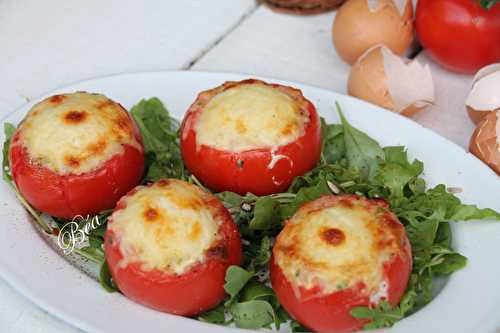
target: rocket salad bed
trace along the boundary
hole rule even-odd
[[[465,266],[467,259],[453,250],[450,222],[485,219],[500,220],[500,214],[490,209],[480,209],[473,205],[465,205],[442,184],[428,190],[422,177],[423,163],[419,161],[409,161],[405,147],[381,147],[377,142],[349,124],[337,105],[342,120],[341,124],[327,124],[322,120],[323,138],[321,160],[315,169],[295,179],[287,192],[259,197],[251,194],[243,196],[230,192],[215,193],[229,210],[238,226],[243,241],[244,259],[242,267],[232,266],[227,270],[225,289],[228,295],[225,301],[216,308],[199,316],[200,320],[220,324],[234,323],[238,327],[255,329],[281,325],[291,320],[291,329],[302,331],[302,327],[290,317],[280,305],[269,283],[268,265],[275,236],[282,230],[284,221],[292,216],[301,205],[326,195],[346,193],[387,200],[391,210],[404,225],[411,244],[413,256],[413,269],[406,292],[398,307],[393,307],[383,300],[378,308],[356,307],[351,312],[352,316],[372,320],[364,328],[388,327],[427,304],[432,299],[431,290],[434,277],[449,275]],[[201,183],[184,168],[180,151],[178,134],[179,122],[170,116],[160,100],[154,98],[142,101],[130,111],[141,132],[146,156],[146,170],[142,184],[168,178],[182,179],[202,187]],[[103,223],[100,227],[90,233],[87,246],[75,250],[81,255],[101,266],[100,282],[107,291],[117,291],[104,259],[103,242],[107,223]],[[6,141],[4,145],[4,179],[16,190],[9,171],[8,150],[15,127],[5,124]],[[16,193],[40,225],[45,221]],[[69,221],[53,217],[55,223],[61,228]],[[99,214],[100,221],[107,221],[110,211]]]

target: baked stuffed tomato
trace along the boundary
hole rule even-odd
[[[20,124],[13,137],[9,154],[13,179],[20,192],[35,209],[55,216],[69,219],[77,215],[95,214],[105,209],[113,208],[120,198],[139,183],[144,169],[144,152],[140,134],[133,120],[122,106],[102,95],[80,92],[53,96],[35,105]]]
[[[299,90],[276,84],[270,84],[256,80],[246,80],[238,82],[228,82],[214,89],[202,92],[188,110],[181,125],[181,151],[187,169],[207,186],[216,191],[230,191],[242,194],[249,192],[259,195],[264,195],[285,191],[295,177],[303,174],[313,168],[319,160],[321,149],[321,128],[319,119],[313,104],[305,98]]]
[[[191,316],[205,311],[215,306],[223,300],[225,293],[223,288],[226,269],[231,265],[240,265],[242,248],[239,232],[228,211],[217,198],[193,185],[179,180],[170,179],[160,181],[147,186],[139,186],[120,200],[109,220],[105,238],[105,255],[112,276],[121,291],[132,300],[157,310],[180,315]]]
[[[280,302],[289,313],[302,324],[312,330],[323,332],[347,332],[361,329],[367,321],[354,318],[349,314],[352,308],[358,306],[377,306],[383,299],[394,305],[398,303],[406,288],[412,266],[411,248],[403,226],[389,210],[385,202],[354,196],[326,196],[303,205],[286,223],[276,240],[270,265],[271,283]]]

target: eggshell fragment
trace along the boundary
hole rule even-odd
[[[470,152],[480,159],[485,163],[499,175],[500,175],[500,111],[489,112],[478,125],[471,138],[469,148]]]
[[[487,66],[481,69],[474,77],[471,90],[466,100],[466,107],[470,118],[477,124],[490,112],[500,110],[500,63]]]
[[[421,110],[434,102],[434,85],[430,69],[428,65],[424,66],[417,61],[399,57],[393,53],[387,47],[378,45],[372,48],[362,55],[354,65],[351,70],[348,82],[348,93],[352,96],[359,98],[406,116],[410,116]]]
[[[339,9],[335,18],[333,26],[333,42],[339,56],[348,63],[352,64],[368,49],[378,44],[384,44],[394,52],[402,56],[412,43],[414,38],[413,15],[413,7],[411,1],[405,0],[349,0]]]

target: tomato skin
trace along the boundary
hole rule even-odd
[[[281,269],[276,263],[273,256],[270,262],[270,271],[271,283],[276,294],[280,302],[290,315],[303,325],[311,330],[321,332],[350,332],[362,329],[365,324],[370,321],[355,318],[350,315],[350,311],[353,307],[362,306],[370,306],[370,301],[369,296],[363,294],[363,284],[359,284],[354,287],[345,289],[326,295],[320,295],[320,290],[316,288],[307,290],[301,287],[294,287],[290,281],[286,278]],[[393,305],[397,305],[405,291],[408,279],[411,272],[411,265],[397,257],[391,264],[387,265],[385,270],[390,282],[388,292],[388,302]],[[295,290],[300,289],[300,297],[296,297]]]
[[[294,178],[310,170],[318,163],[321,152],[321,126],[315,107],[310,101],[306,100],[298,90],[276,84],[270,84],[270,86],[289,92],[294,95],[309,113],[310,120],[306,125],[304,134],[293,142],[276,148],[261,148],[238,152],[224,151],[204,145],[197,147],[195,125],[198,116],[202,110],[200,106],[217,94],[238,84],[263,83],[255,79],[237,82],[229,82],[215,89],[200,94],[187,112],[181,126],[181,151],[186,167],[207,186],[216,191],[232,191],[243,195],[249,192],[259,195],[264,195],[282,192],[288,188]],[[287,158],[278,159],[271,169],[273,156],[283,155]]]
[[[217,198],[208,204],[214,205],[218,212],[218,216],[224,220],[218,230],[222,236],[221,251],[207,257],[203,263],[195,265],[187,271],[180,275],[171,274],[157,269],[150,271],[144,271],[139,263],[131,263],[123,268],[119,264],[123,257],[119,247],[119,239],[109,227],[105,235],[105,256],[112,276],[119,288],[126,296],[134,301],[159,311],[186,316],[193,316],[208,310],[220,303],[225,298],[224,284],[225,274],[228,267],[232,265],[240,265],[242,258],[242,245],[238,229],[231,216],[227,210]],[[114,211],[125,208],[121,200]],[[134,190],[127,195],[133,194]]]
[[[26,200],[36,209],[53,216],[70,219],[78,215],[86,216],[99,213],[103,210],[113,208],[120,197],[125,194],[139,183],[142,177],[144,169],[144,154],[140,133],[132,119],[128,116],[130,121],[134,124],[134,134],[137,140],[141,145],[141,149],[126,145],[123,152],[113,156],[93,171],[78,175],[71,174],[61,175],[45,167],[32,163],[28,153],[22,144],[12,144],[9,153],[12,175],[17,188]],[[13,137],[12,143],[16,143],[20,140],[20,134],[18,130]]]
[[[416,15],[416,26],[418,38],[431,57],[444,67],[450,70],[462,73],[474,73],[484,66],[500,61],[500,5],[498,4],[487,10],[481,7],[477,0],[418,0]]]
[[[370,294],[364,292],[365,285],[362,281],[351,287],[327,294],[323,293],[321,288],[317,286],[309,289],[294,285],[292,281],[288,280],[280,266],[276,262],[273,249],[273,254],[270,261],[270,278],[272,286],[281,304],[291,316],[304,326],[313,331],[324,332],[350,332],[362,329],[369,320],[357,319],[350,315],[351,308],[359,306],[375,306],[370,300]],[[405,292],[412,267],[411,247],[405,233],[405,241],[401,253],[384,263],[384,277],[388,284],[387,295],[387,301],[393,305],[397,305]],[[357,200],[367,200],[354,196],[331,196],[327,199],[322,198],[324,205],[314,209],[326,208],[330,202]],[[387,228],[395,228],[403,230],[403,225],[390,214],[385,214],[383,218]],[[388,208],[388,204],[382,200],[370,200],[368,204]]]

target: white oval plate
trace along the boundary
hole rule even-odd
[[[70,263],[53,244],[40,234],[29,220],[28,216],[6,184],[2,182],[0,190],[0,275],[31,300],[48,311],[71,324],[90,332],[206,332],[235,331],[236,329],[217,326],[154,311],[131,302],[119,293],[109,294],[89,275]],[[317,106],[319,114],[331,122],[339,121],[333,106],[338,101],[352,124],[364,131],[384,145],[406,145],[411,156],[425,162],[425,178],[430,186],[440,183],[464,189],[459,197],[466,202],[500,210],[500,184],[498,176],[461,148],[410,120],[353,98],[313,87],[285,82],[280,82],[298,87]],[[388,331],[393,332],[493,332],[500,327],[500,223],[489,222],[453,224],[455,248],[470,259],[467,267],[452,275],[443,289],[430,304],[415,314],[401,321]],[[162,100],[174,116],[180,119],[200,91],[217,86],[228,80],[240,80],[248,77],[234,74],[187,72],[151,72],[112,76],[85,81],[62,88],[49,94],[82,90],[102,93],[129,108],[141,99],[156,96]],[[43,96],[2,119],[17,124],[33,104],[47,96]]]

